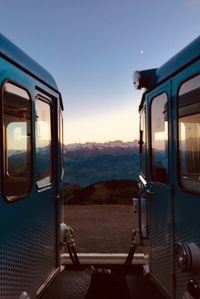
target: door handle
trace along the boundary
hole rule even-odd
[[[148,238],[148,232],[144,233],[144,226],[142,222],[142,199],[141,199],[143,194],[145,194],[147,196],[146,200],[148,200],[148,195],[147,190],[141,190],[138,195],[138,212],[139,228],[139,232],[141,243],[142,246],[143,240],[149,239]],[[147,212],[147,207],[146,205],[146,214]],[[145,231],[147,229],[146,225],[145,227]],[[147,202],[145,204],[147,205]],[[146,216],[147,218],[147,215]],[[147,223],[146,224],[147,226]]]

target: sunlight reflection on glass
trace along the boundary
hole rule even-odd
[[[8,153],[10,156],[10,152],[13,150],[27,151],[27,123],[25,122],[13,122],[9,124],[7,128],[7,139],[8,137],[7,143]]]
[[[179,169],[181,182],[182,186],[188,190],[191,190],[196,192],[200,192],[200,111],[200,104],[199,100],[200,90],[199,88],[200,84],[200,77],[199,75],[187,81],[181,86],[179,94]]]
[[[37,99],[36,104],[36,142],[37,164],[37,183],[38,187],[42,187],[49,184],[51,181],[52,174],[51,147],[51,115],[50,106],[48,102]]]
[[[151,131],[152,145],[151,143],[152,151],[152,175],[154,180],[159,182],[166,183],[168,175],[168,112],[167,107],[168,99],[166,93],[163,93],[153,99],[151,106]]]

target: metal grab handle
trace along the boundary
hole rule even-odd
[[[139,234],[141,242],[142,244],[142,241],[148,239],[148,214],[147,216],[149,206],[152,201],[153,197],[155,193],[154,192],[151,188],[151,186],[145,186],[145,189],[143,189],[139,192],[138,197],[138,208],[139,230]],[[142,197],[143,193],[145,196],[145,202],[146,208],[145,206],[146,212],[146,216],[145,223],[146,221],[145,225],[143,225],[142,220]]]
[[[140,240],[142,240],[142,229],[141,225],[142,227],[141,212],[141,197],[144,192],[145,191],[140,191],[138,195],[138,213],[139,227],[139,232]]]
[[[139,192],[138,199],[138,210],[139,216],[138,214],[139,222],[139,232],[140,240],[142,241],[146,238],[143,236],[142,223],[142,204],[141,200],[142,194],[147,194],[147,191],[145,190],[143,190]]]

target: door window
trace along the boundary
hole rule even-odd
[[[153,181],[164,183],[167,183],[168,177],[168,110],[167,106],[168,102],[167,95],[166,93],[162,93],[153,99],[151,105],[151,172]]]
[[[42,99],[37,99],[36,102],[36,160],[37,158],[36,165],[36,175],[37,185],[39,188],[47,186],[51,184],[52,178],[52,145],[51,122],[51,109],[50,102]]]
[[[31,144],[31,101],[27,91],[10,83],[6,83],[3,88],[3,138],[4,136],[3,149],[3,188],[4,196],[11,201],[23,197],[29,193],[32,182],[32,166],[31,159],[32,155]]]
[[[194,192],[200,192],[200,77],[199,75],[182,84],[179,90],[178,99],[178,125],[179,147],[179,178],[183,189]]]
[[[63,140],[64,136],[63,132],[64,134],[63,129],[63,118],[61,110],[60,111],[60,164],[61,174],[61,178],[63,177],[64,173],[64,142]]]
[[[143,176],[146,177],[146,122],[145,118],[146,116],[145,109],[144,107],[140,114],[140,135],[139,139],[140,155],[140,170]]]

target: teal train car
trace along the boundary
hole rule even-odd
[[[179,299],[200,298],[200,176],[200,37],[199,37],[159,68],[135,72],[134,84],[137,89],[145,88],[139,108],[140,116],[140,138],[139,142],[140,154],[140,166],[139,221],[140,238],[148,258],[148,262],[144,270],[149,273],[153,279],[165,293],[167,297]]]
[[[140,284],[135,272],[128,272],[128,266],[133,266],[132,261],[136,246],[135,233],[126,261],[117,275],[111,275],[110,268],[91,272],[83,272],[75,251],[73,237],[67,241],[67,234],[70,230],[63,222],[63,119],[62,115],[63,107],[61,95],[53,78],[49,73],[3,36],[0,34],[0,84],[1,88],[0,131],[0,290],[0,299],[30,299],[41,298],[45,299],[64,298],[131,298],[140,299],[150,297],[154,298],[195,299],[200,298],[200,115],[200,37],[159,68],[135,72],[134,84],[137,89],[145,88],[139,108],[140,116],[140,136],[139,140],[140,160],[140,192],[138,198],[140,244],[144,246],[145,257],[144,270],[160,289],[163,293],[149,292],[147,280],[140,276]],[[75,271],[63,270],[60,257],[64,250],[61,245],[73,245],[69,254],[77,267]],[[124,284],[126,280],[126,274],[129,274],[128,284]],[[101,273],[104,280],[99,279]],[[51,290],[56,284],[55,291]],[[106,266],[110,266],[108,260]]]
[[[1,88],[0,133],[0,234],[0,298],[36,298],[60,270],[60,224],[62,220],[62,191],[63,165],[62,160],[63,128],[62,113],[63,107],[61,95],[53,78],[48,72],[3,36],[0,34],[0,84]]]

